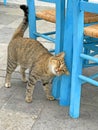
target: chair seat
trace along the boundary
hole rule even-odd
[[[38,11],[36,14],[37,18],[43,19],[50,22],[55,23],[56,21],[55,15],[56,13],[54,9],[52,9],[48,10]],[[87,23],[98,22],[98,14],[93,13],[85,12],[84,17],[84,22]]]
[[[91,37],[98,38],[98,24],[93,24],[95,25],[88,26],[84,28],[84,34]]]
[[[84,14],[84,23],[87,23],[98,22],[98,14],[86,12]]]
[[[53,9],[49,10],[45,10],[38,12],[36,12],[36,13],[37,18],[43,19],[50,22],[55,23],[56,21],[55,14],[55,10]]]

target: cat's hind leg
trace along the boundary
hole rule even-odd
[[[11,87],[11,76],[15,69],[16,69],[17,65],[18,64],[14,62],[8,58],[7,65],[6,74],[5,83],[5,87],[7,87],[7,88]]]
[[[22,76],[22,80],[23,82],[27,82],[29,80],[27,80],[25,72],[27,68],[25,68],[21,66],[20,67],[20,72]]]
[[[27,85],[26,92],[26,96],[25,101],[29,103],[32,102],[33,90],[34,92],[35,85],[37,81],[37,79],[36,74],[31,74],[30,72],[29,79]]]
[[[43,90],[45,91],[46,97],[48,100],[53,101],[54,99],[54,98],[51,94],[51,85],[52,87],[51,83],[47,82],[45,83],[43,83]]]

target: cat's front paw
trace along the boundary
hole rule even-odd
[[[11,83],[9,82],[7,83],[5,83],[5,87],[8,88],[12,87],[11,86]]]
[[[32,101],[32,97],[30,96],[26,96],[25,100],[27,103],[31,103]]]
[[[53,96],[49,95],[48,97],[47,95],[47,99],[51,101],[55,100]]]

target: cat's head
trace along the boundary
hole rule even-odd
[[[49,61],[49,67],[51,72],[55,75],[59,76],[63,74],[69,75],[69,72],[65,63],[64,60],[65,53],[63,52],[60,53],[56,55],[51,57]]]

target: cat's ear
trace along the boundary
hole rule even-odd
[[[64,58],[65,54],[66,53],[62,52],[58,54],[57,53],[56,57]]]

